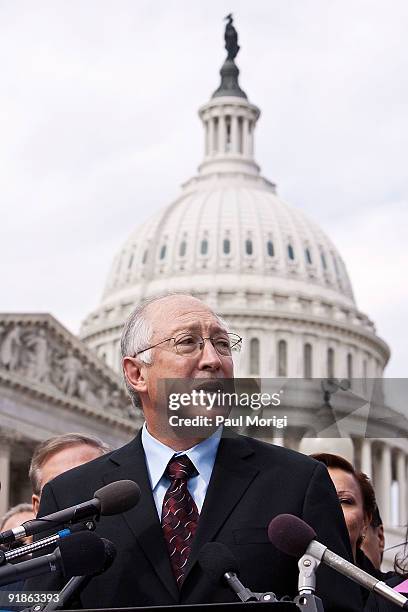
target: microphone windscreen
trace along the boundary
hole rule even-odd
[[[281,514],[272,519],[268,527],[268,537],[272,544],[280,551],[292,556],[300,558],[305,552],[311,541],[315,539],[317,533],[308,524],[298,517],[290,514]]]
[[[94,493],[94,497],[98,499],[100,503],[100,511],[102,515],[109,516],[124,512],[134,507],[139,501],[141,493],[138,484],[131,480],[119,480],[103,487]]]
[[[198,561],[202,569],[213,584],[218,584],[226,572],[231,572],[238,573],[239,567],[238,561],[234,555],[227,546],[219,542],[209,542],[203,546],[198,557]]]
[[[103,570],[105,561],[105,545],[102,539],[94,533],[90,531],[83,531],[85,532],[76,533],[61,539],[59,543],[60,554],[65,576],[69,578],[73,576],[85,576],[95,574]]]

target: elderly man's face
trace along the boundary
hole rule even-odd
[[[205,341],[203,349],[194,355],[180,355],[173,348],[171,343],[165,343],[152,349],[153,360],[151,365],[144,365],[138,360],[139,366],[135,365],[136,360],[124,360],[124,366],[128,379],[140,394],[148,427],[154,418],[155,408],[163,402],[160,393],[160,381],[164,379],[216,379],[233,377],[233,362],[232,357],[219,355],[210,341]],[[187,332],[192,332],[207,338],[226,331],[213,312],[200,300],[187,296],[170,296],[153,303],[147,310],[146,315],[153,329],[153,335],[149,344],[153,345],[167,338],[174,337]]]

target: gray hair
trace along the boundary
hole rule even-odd
[[[152,365],[152,353],[151,349],[144,351],[140,356],[136,356],[138,352],[146,348],[151,341],[153,330],[151,325],[146,316],[146,311],[149,306],[165,298],[175,296],[181,296],[196,297],[182,292],[166,292],[145,300],[131,313],[126,322],[123,329],[121,339],[121,351],[122,359],[125,357],[137,357],[140,361],[146,365]],[[139,395],[129,383],[124,375],[125,384],[128,392],[133,404],[136,408],[141,408],[141,404]],[[219,316],[215,314],[217,318],[224,327],[228,330],[228,324]]]
[[[153,333],[152,327],[146,316],[146,311],[149,306],[164,298],[176,295],[181,295],[181,293],[171,292],[165,292],[151,298],[146,299],[138,306],[135,309],[128,318],[123,329],[120,343],[122,359],[127,356],[132,357],[137,357],[140,361],[146,365],[152,365],[152,352],[150,349],[137,356],[138,352],[143,350],[150,343]],[[123,371],[125,384],[129,395],[133,404],[136,408],[141,408],[141,404],[139,395],[129,383]]]
[[[33,493],[39,496],[41,495],[41,468],[49,458],[60,451],[72,446],[87,445],[96,449],[103,455],[113,450],[112,447],[95,436],[82,433],[77,433],[73,432],[52,437],[40,443],[35,449],[30,463],[29,472],[29,476],[31,483]]]
[[[9,519],[15,515],[20,513],[27,512],[33,513],[33,508],[30,503],[24,502],[25,503],[20,503],[15,506],[11,508],[1,517],[0,522],[0,531],[2,531],[4,526]]]

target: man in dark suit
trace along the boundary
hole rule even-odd
[[[96,532],[115,543],[118,554],[113,566],[102,576],[94,578],[81,595],[82,606],[89,608],[162,605],[232,601],[237,599],[224,584],[214,586],[200,568],[197,559],[203,544],[213,541],[222,542],[230,548],[240,562],[240,579],[255,592],[274,591],[280,596],[297,594],[297,561],[279,552],[267,541],[267,526],[273,517],[282,513],[296,514],[314,527],[320,540],[343,557],[350,559],[351,553],[346,529],[336,494],[325,467],[319,463],[298,453],[234,434],[222,435],[221,429],[213,429],[204,435],[202,429],[186,428],[183,433],[169,426],[168,413],[161,379],[187,379],[194,382],[196,389],[214,389],[220,380],[233,378],[232,347],[240,345],[240,338],[228,334],[224,323],[201,301],[187,295],[170,295],[152,301],[136,309],[126,324],[122,338],[123,365],[126,383],[135,404],[140,401],[146,423],[135,440],[121,448],[56,478],[44,487],[39,516],[91,498],[95,490],[107,483],[122,479],[138,481],[142,494],[138,506],[120,516],[102,517]],[[317,578],[318,592],[327,610],[361,609],[360,595],[357,587],[329,569],[320,567]],[[30,589],[52,587],[49,579],[29,581]]]

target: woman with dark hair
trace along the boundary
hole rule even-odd
[[[349,534],[353,556],[355,563],[373,575],[378,575],[375,568],[361,550],[360,547],[365,537],[367,529],[376,510],[376,503],[374,490],[367,476],[363,473],[356,470],[347,460],[340,456],[328,453],[312,454],[312,457],[323,463],[327,466],[329,474],[337,491],[339,501],[342,507],[346,524]]]

